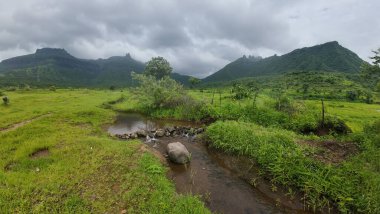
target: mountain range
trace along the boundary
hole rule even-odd
[[[133,84],[131,76],[131,72],[142,73],[145,67],[145,64],[132,58],[129,53],[124,56],[114,56],[107,59],[99,59],[93,60],[77,58],[71,55],[63,49],[49,48],[37,49],[35,53],[3,60],[0,64],[0,86],[4,86],[25,84],[37,86],[49,86],[47,85],[78,87],[106,87],[115,86],[120,87],[129,86]],[[358,57],[355,53],[343,47],[338,42],[334,41],[318,45],[294,50],[281,56],[274,55],[266,58],[250,56],[244,56],[228,64],[218,71],[202,80],[203,83],[224,82],[247,77],[276,76],[291,72],[307,72],[312,71],[335,72],[351,74],[358,73],[364,61]],[[189,76],[173,73],[171,77],[184,85],[188,85]]]
[[[282,74],[289,72],[312,71],[336,72],[349,73],[355,73],[359,72],[361,66],[364,62],[358,55],[348,49],[343,47],[337,41],[333,41],[318,45],[294,50],[289,53],[279,56],[275,55],[270,57],[265,58],[249,56],[249,57],[244,56],[228,64],[222,69],[207,77],[202,81],[209,82],[228,81],[248,77],[254,77],[275,75]]]
[[[142,73],[145,67],[145,64],[132,58],[129,53],[124,56],[114,56],[107,59],[99,59],[95,60],[81,59],[75,57],[71,55],[64,49],[50,48],[37,49],[35,53],[3,60],[0,64],[0,86],[27,84],[37,86],[45,86],[52,85],[66,87],[64,86],[79,87],[106,87],[115,86],[120,87],[129,86],[133,84],[131,76],[131,72]],[[188,85],[189,76],[173,73],[172,78],[185,85]]]

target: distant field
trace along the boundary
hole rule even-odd
[[[365,126],[371,124],[377,120],[380,120],[380,105],[378,104],[353,103],[343,101],[325,101],[327,115],[336,116],[344,120],[351,129],[355,132],[362,131]],[[310,104],[316,108],[321,108],[321,101],[305,101]]]

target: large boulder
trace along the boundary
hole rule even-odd
[[[184,164],[190,161],[191,156],[189,152],[184,145],[179,142],[175,142],[173,143],[169,143],[167,146],[167,150],[168,156],[171,161],[175,163],[182,164]]]

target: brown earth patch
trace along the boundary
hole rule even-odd
[[[30,155],[31,158],[33,159],[37,159],[39,158],[48,156],[50,153],[48,148],[44,148],[40,149],[36,151],[31,154]]]
[[[11,171],[16,165],[16,163],[14,162],[10,162],[6,164],[4,168],[4,171]]]
[[[324,163],[337,164],[341,163],[342,162],[351,156],[352,156],[358,153],[359,151],[358,147],[353,143],[351,142],[347,142],[325,141],[298,141],[298,143],[302,145],[306,145],[316,149],[316,151],[309,155],[313,158],[318,160]]]

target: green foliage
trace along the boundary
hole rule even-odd
[[[165,58],[159,56],[157,57],[153,57],[147,64],[145,68],[144,73],[145,75],[149,75],[154,77],[157,79],[162,79],[162,78],[170,76],[171,72],[172,72],[172,68],[169,63]]]
[[[50,86],[49,89],[51,91],[56,91],[56,87],[54,86]]]
[[[361,76],[366,85],[367,85],[375,90],[377,89],[377,85],[379,81],[380,83],[380,65],[378,64],[376,64],[372,65],[368,63],[364,63],[362,67],[361,68]]]
[[[164,108],[175,107],[179,105],[184,104],[182,101],[185,96],[187,96],[183,87],[174,80],[168,77],[164,77],[157,80],[154,76],[148,75],[132,74],[133,78],[139,82],[139,86],[134,90],[134,95],[141,105],[145,108],[153,108],[151,109]]]
[[[198,84],[202,81],[201,80],[197,78],[193,77],[189,77],[189,83],[191,84],[191,88],[193,88]]]
[[[378,65],[380,65],[380,49],[379,47],[377,51],[373,51],[373,53],[376,55],[372,57],[369,57],[373,60],[373,64]]]
[[[233,94],[233,98],[237,100],[245,99],[246,98],[250,97],[250,92],[248,88],[244,85],[237,83],[235,84],[234,84],[231,91]]]
[[[376,87],[376,91],[379,92],[380,92],[380,79],[377,83]]]
[[[8,105],[10,101],[8,97],[6,96],[5,96],[2,98],[3,102],[4,105]]]
[[[378,172],[361,168],[366,164],[363,163],[364,157],[359,157],[350,162],[345,163],[341,166],[337,166],[325,165],[309,158],[305,157],[303,148],[297,145],[295,142],[297,136],[292,132],[271,128],[265,128],[254,124],[231,121],[225,122],[216,122],[207,128],[206,134],[212,143],[211,145],[222,150],[238,154],[247,156],[256,160],[257,164],[269,174],[274,185],[280,184],[290,187],[296,187],[303,192],[306,206],[314,210],[327,206],[332,206],[328,201],[333,201],[338,207],[341,212],[355,212],[378,213],[380,210],[380,204],[377,203],[380,196],[380,178]],[[367,158],[369,154],[373,154],[373,150],[368,150],[362,154]]]

